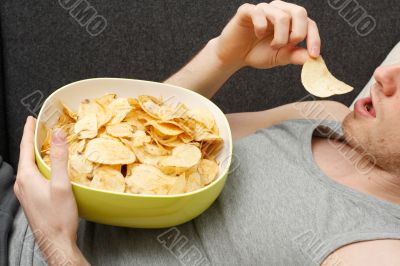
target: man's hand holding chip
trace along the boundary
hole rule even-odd
[[[264,69],[290,64],[303,64],[311,57],[315,58],[319,56],[321,43],[318,28],[315,22],[309,18],[305,9],[299,6],[281,1],[274,1],[270,3],[261,3],[257,5],[245,4],[240,7],[235,15],[225,27],[219,36],[209,41],[202,51],[191,61],[175,74],[164,82],[187,88],[197,92],[207,97],[211,98],[234,73],[244,67],[250,67]],[[303,41],[307,42],[307,49],[302,48],[297,45]]]
[[[318,29],[316,23],[308,17],[307,12],[303,7],[281,1],[274,1],[270,3],[261,3],[257,5],[247,4],[240,6],[236,14],[226,26],[219,37],[214,39],[216,52],[218,57],[222,63],[230,66],[235,65],[238,69],[248,66],[256,68],[265,69],[281,65],[294,64],[304,64],[309,57],[318,57],[320,53],[320,39]],[[305,39],[307,43],[307,49],[296,46]]]

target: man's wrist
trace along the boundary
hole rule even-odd
[[[237,71],[241,68],[241,64],[232,64],[222,60],[219,56],[219,40],[218,37],[209,41],[201,51],[187,64],[180,70],[165,81],[163,82],[190,89],[210,99],[226,81]]]
[[[221,37],[215,37],[208,42],[205,49],[209,49],[211,54],[213,54],[215,58],[216,67],[222,72],[229,73],[233,74],[242,68],[246,66],[244,62],[237,61],[235,62],[231,60],[227,60],[226,58],[221,57],[219,50],[221,49],[219,39]]]
[[[90,265],[86,260],[83,255],[74,241],[63,240],[61,241],[49,241],[46,246],[42,245],[40,248],[42,252],[46,259],[47,264],[51,266],[70,265]]]

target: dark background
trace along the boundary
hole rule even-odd
[[[77,80],[95,77],[120,77],[162,81],[175,72],[201,49],[208,40],[218,35],[237,9],[245,1],[229,0],[176,1],[168,0],[89,0],[89,3],[109,22],[106,30],[98,36],[92,37],[59,4],[58,0],[2,0],[0,4],[1,29],[0,153],[5,159],[16,165],[19,149],[19,142],[26,117],[30,113],[20,100],[38,89],[46,96],[56,89],[66,84]],[[312,1],[298,0],[293,2],[306,7],[310,16],[318,23],[323,44],[322,53],[333,74],[356,88],[352,93],[330,98],[349,105],[366,83],[375,69],[399,40],[400,26],[400,9],[398,0],[383,0],[377,1],[357,0],[360,4],[377,22],[376,29],[366,37],[362,37],[333,9],[329,5],[327,0]],[[300,82],[300,66],[289,66],[268,70],[243,69],[230,80],[225,85],[213,99],[226,113],[233,112],[262,110],[298,100],[307,95]]]

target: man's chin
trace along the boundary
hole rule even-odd
[[[355,122],[356,123],[354,115],[354,111],[353,111],[347,115],[344,119],[342,123],[342,128],[345,135],[349,134],[349,133],[353,131],[351,130],[354,126]]]
[[[366,126],[362,123],[363,121],[355,119],[354,111],[353,111],[346,116],[342,123],[342,127],[345,139],[348,144],[354,148],[356,147],[363,146],[364,144],[363,140],[365,140],[365,135],[367,131]]]

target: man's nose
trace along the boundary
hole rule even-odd
[[[382,92],[387,96],[391,96],[396,93],[396,91],[400,86],[400,64],[396,64],[398,65],[387,66],[383,66],[379,67],[375,70],[374,77],[376,81],[380,84],[382,88]]]

